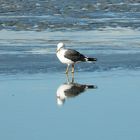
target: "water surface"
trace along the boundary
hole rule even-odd
[[[86,84],[95,85],[99,88],[93,89],[88,89],[81,94],[72,98],[67,98],[65,102],[62,106],[57,105],[57,101],[56,92],[59,87],[63,84],[67,82],[65,74],[55,73],[42,74],[34,75],[22,75],[3,77],[0,81],[0,107],[1,113],[0,120],[1,124],[0,129],[1,133],[0,138],[5,140],[12,139],[47,139],[59,139],[61,136],[61,139],[80,139],[84,140],[85,138],[100,139],[116,139],[136,139],[140,138],[139,132],[140,126],[139,121],[140,115],[139,108],[140,104],[139,97],[139,91],[140,89],[138,84],[140,81],[140,72],[128,71],[113,71],[111,72],[104,72],[100,73],[88,72],[80,72],[76,74],[75,78],[75,82],[81,84]]]

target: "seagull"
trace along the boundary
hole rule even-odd
[[[97,61],[97,59],[95,58],[90,58],[82,54],[75,50],[71,49],[67,49],[65,48],[65,44],[62,42],[61,42],[57,44],[57,47],[56,54],[58,58],[63,64],[67,64],[66,73],[67,75],[68,73],[70,64],[71,66],[72,64],[72,71],[70,72],[74,73],[74,66],[76,63],[83,62],[90,62]]]
[[[86,91],[88,89],[95,89],[98,87],[95,85],[88,85],[75,83],[71,82],[72,83],[65,83],[59,86],[56,93],[57,99],[57,104],[61,106],[62,105],[63,105],[66,99],[75,97]]]

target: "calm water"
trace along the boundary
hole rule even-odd
[[[100,140],[104,139],[109,140],[123,140],[140,139],[139,129],[140,131],[140,113],[139,109],[140,103],[140,96],[139,94],[140,88],[138,83],[140,83],[140,71],[125,71],[99,72],[82,72],[76,73],[74,82],[80,84],[89,84],[98,87],[94,89],[88,89],[84,92],[79,95],[74,97],[67,97],[63,106],[57,106],[57,91],[63,84],[67,82],[65,74],[59,73],[48,73],[44,74],[7,76],[1,77],[0,84],[0,110],[1,114],[0,119],[0,139],[9,140],[9,139],[16,140],[20,139],[22,140],[26,139],[30,140],[32,139],[36,140],[41,139],[43,140],[48,139],[69,139],[67,140],[76,139],[91,139]]]
[[[29,1],[25,0],[0,0],[0,114],[0,139],[9,140],[20,140],[25,139],[29,140],[42,139],[91,139],[100,140],[104,139],[109,140],[135,140],[140,139],[139,131],[140,129],[140,114],[139,110],[140,102],[139,90],[140,76],[140,0],[106,0],[102,1],[92,0],[82,1],[52,0],[33,0]],[[61,41],[64,42],[68,48],[73,48],[88,56],[93,56],[99,58],[96,64],[87,64],[87,63],[76,65],[76,70],[74,82],[80,85],[87,85],[94,86],[97,88],[88,89],[77,96],[77,93],[73,94],[68,94],[69,96],[65,98],[65,103],[61,106],[58,105],[57,94],[58,89],[65,84],[70,86],[64,73],[66,66],[61,64],[56,57],[56,44]]]

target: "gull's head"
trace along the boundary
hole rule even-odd
[[[65,99],[63,99],[57,98],[57,105],[60,106],[64,105],[65,101]]]
[[[57,44],[57,52],[60,51],[61,48],[64,48],[65,44],[62,42],[61,42]]]

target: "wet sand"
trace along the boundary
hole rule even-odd
[[[70,139],[79,139],[83,140],[88,139],[103,140],[101,139],[110,140],[118,140],[140,139],[139,129],[140,131],[140,113],[139,109],[140,103],[140,93],[139,95],[140,87],[139,85],[140,81],[140,71],[120,70],[113,70],[115,71],[93,72],[76,72],[74,78],[74,83],[90,85],[93,85],[98,88],[88,89],[80,94],[66,98],[64,105],[57,105],[57,97],[56,93],[58,89],[62,84],[67,83],[67,78],[62,72],[58,73],[33,74],[24,74],[10,75],[6,76],[1,74],[0,85],[0,109],[1,113],[0,118],[0,139],[9,140],[9,139],[14,140],[18,139],[23,140],[28,139],[26,140],[32,139],[36,140],[41,139],[43,140],[48,139]]]

